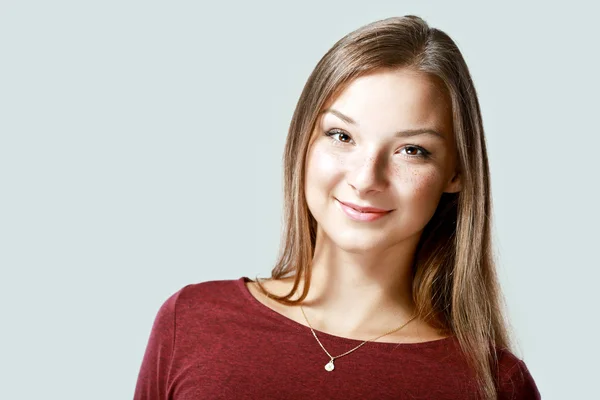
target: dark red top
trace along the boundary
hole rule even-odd
[[[474,380],[461,356],[456,339],[452,337],[421,343],[398,343],[369,342],[352,353],[335,360],[335,369],[330,372],[323,369],[329,358],[317,343],[309,328],[280,314],[261,303],[251,294],[245,284],[247,277],[232,280],[210,281],[187,285],[168,298],[160,308],[155,318],[135,388],[134,400],[289,399],[453,399],[475,399]],[[500,399],[540,399],[539,391],[525,364],[508,351],[499,351]],[[334,356],[344,353],[363,342],[315,331],[327,350]]]

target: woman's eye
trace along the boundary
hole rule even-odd
[[[425,149],[418,146],[410,145],[409,146],[405,146],[402,150],[407,150],[408,156],[412,158],[417,157],[422,158],[426,158],[428,157],[430,153],[426,150]]]
[[[328,131],[324,134],[336,142],[347,143],[348,143],[352,140],[349,135],[342,131],[335,129]]]

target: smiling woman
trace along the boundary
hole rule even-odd
[[[171,296],[161,307],[153,327],[136,388],[135,399],[303,399],[316,397],[373,399],[404,398],[449,399],[540,399],[539,391],[524,362],[512,353],[492,251],[490,180],[485,141],[478,100],[466,63],[452,39],[415,15],[379,20],[346,35],[323,56],[307,81],[292,118],[284,154],[285,223],[279,258],[268,279],[222,280],[190,284]]]

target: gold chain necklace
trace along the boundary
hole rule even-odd
[[[300,308],[305,319],[310,328],[313,335],[324,352],[329,356],[330,360],[324,367],[326,371],[330,372],[334,370],[334,360],[342,357],[356,350],[368,342],[370,342],[395,332],[401,329],[414,319],[416,318],[416,315],[410,319],[410,320],[399,327],[383,334],[372,339],[366,340],[354,348],[342,354],[337,356],[333,356],[327,351],[318,338],[307,317],[301,305],[300,304]]]

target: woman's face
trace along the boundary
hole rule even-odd
[[[460,190],[460,180],[455,172],[456,160],[450,99],[427,75],[407,69],[378,71],[355,79],[339,96],[328,103],[318,119],[309,147],[306,162],[305,194],[308,206],[322,231],[338,246],[348,251],[363,251],[376,248],[385,249],[410,238],[418,240],[423,229],[434,213],[443,192],[455,192]],[[388,211],[384,213],[359,213],[343,206],[341,202],[366,207],[373,207]]]

